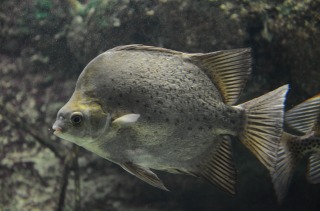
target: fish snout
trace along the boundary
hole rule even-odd
[[[56,135],[60,134],[62,132],[62,128],[63,127],[59,126],[59,122],[57,121],[53,124],[52,129],[54,130],[53,134]]]

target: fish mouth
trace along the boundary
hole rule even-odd
[[[55,125],[53,125],[52,129],[54,130],[53,134],[57,136],[62,133],[62,128]]]

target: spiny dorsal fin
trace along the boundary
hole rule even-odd
[[[288,129],[293,129],[297,130],[302,133],[307,133],[315,129],[314,127],[315,127],[317,123],[317,119],[320,114],[320,94],[317,95],[296,106],[285,113],[285,124],[290,128]]]
[[[320,153],[315,153],[310,156],[308,160],[307,175],[307,179],[310,183],[315,184],[319,184],[320,182]],[[320,143],[320,139],[319,137],[319,141]]]
[[[282,126],[283,126],[284,106],[285,96],[288,90],[288,85],[285,85],[277,89],[259,97],[251,100],[235,107],[236,108],[244,109],[246,117],[246,122],[244,126],[244,130],[240,136],[241,141],[260,161],[269,171],[273,171],[272,170],[276,157],[276,151],[283,131]]]
[[[186,54],[183,56],[188,57],[195,62],[199,67],[204,70],[213,83],[217,86],[222,96],[224,103],[230,105],[234,105],[238,100],[240,95],[251,72],[251,48],[246,48],[244,49],[239,49],[219,51],[205,54]]]
[[[231,143],[229,139],[222,138],[225,139],[221,143],[219,147],[216,151],[212,153],[203,160],[201,164],[197,167],[195,171],[192,175],[195,175],[205,179],[219,188],[231,194],[235,194],[236,190],[235,191],[236,177],[236,171],[233,159],[231,148]]]
[[[121,167],[133,175],[137,177],[147,183],[155,187],[159,188],[163,190],[169,191],[164,185],[162,181],[159,179],[157,175],[148,168],[144,167],[128,162],[123,164],[122,163]]]

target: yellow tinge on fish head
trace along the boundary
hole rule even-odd
[[[101,136],[108,128],[110,124],[111,116],[110,114],[105,112],[102,108],[97,101],[93,100],[89,101],[82,99],[81,95],[76,91],[68,102],[68,103],[61,108],[57,114],[57,118],[53,126],[54,134],[61,138],[72,142],[81,146],[92,142]]]

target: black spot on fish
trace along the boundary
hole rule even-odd
[[[169,119],[167,118],[164,120],[167,122],[169,122]]]
[[[140,103],[140,100],[136,100],[136,103]]]
[[[148,104],[144,104],[144,108],[145,106],[146,108],[150,106]]]
[[[186,128],[190,131],[192,130],[192,127],[191,128],[190,126]]]

